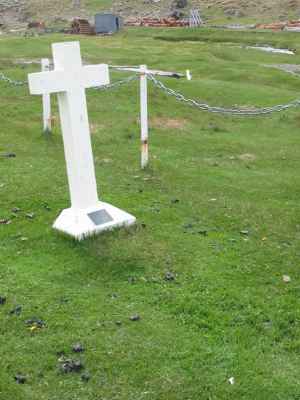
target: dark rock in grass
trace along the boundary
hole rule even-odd
[[[12,208],[11,212],[13,213],[17,213],[21,211],[21,209],[17,207],[13,207],[15,208]]]
[[[6,218],[2,219],[0,219],[0,224],[7,225],[11,223],[11,220],[10,220]]]
[[[173,199],[171,199],[171,203],[174,204],[175,204],[179,203],[179,199],[175,198]]]
[[[165,274],[164,279],[167,281],[174,281],[175,279],[175,274],[173,272],[169,271],[168,270]]]
[[[5,298],[7,297],[1,296],[0,297],[0,305],[4,305],[5,304],[7,299]]]
[[[142,318],[137,314],[135,314],[131,316],[130,319],[132,321],[138,321]]]
[[[187,223],[183,225],[184,230],[189,230],[193,228],[193,224],[191,223]]]
[[[91,379],[91,375],[87,372],[83,373],[81,376],[81,380],[85,382],[87,382]]]
[[[22,306],[20,305],[18,305],[14,307],[9,313],[11,315],[15,315],[19,316],[20,315],[22,311]]]
[[[16,374],[14,377],[14,378],[16,382],[16,383],[21,384],[22,384],[26,383],[27,378],[23,375],[20,374]]]
[[[84,348],[82,344],[81,343],[77,343],[72,346],[72,351],[77,353],[84,352],[85,349]]]
[[[65,373],[80,372],[84,367],[81,361],[79,360],[67,359],[62,360],[60,366],[61,371]]]
[[[121,321],[117,321],[114,323],[118,326],[121,326],[122,324],[122,322]]]
[[[15,158],[16,156],[16,154],[14,153],[8,152],[10,153],[5,153],[1,155],[2,157],[9,158]]]
[[[26,325],[32,327],[34,326],[38,328],[42,328],[46,325],[44,321],[35,317],[32,318],[25,321],[25,323]]]
[[[204,236],[207,236],[208,235],[208,231],[205,229],[202,229],[198,230],[198,233]]]

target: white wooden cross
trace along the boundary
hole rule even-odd
[[[109,80],[108,66],[103,64],[83,67],[80,52],[79,42],[53,43],[52,48],[54,63],[54,71],[36,73],[28,75],[30,92],[36,95],[58,93],[58,102],[63,138],[71,202],[71,207],[63,211],[56,220],[53,227],[70,235],[80,240],[90,235],[122,225],[132,225],[135,221],[135,217],[109,204],[100,202],[98,197],[89,126],[85,89],[108,84]]]

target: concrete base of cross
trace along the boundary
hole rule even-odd
[[[71,208],[63,210],[54,223],[52,228],[65,233],[73,237],[78,240],[81,240],[89,236],[95,235],[104,231],[111,230],[115,228],[125,226],[123,227],[129,226],[135,223],[136,219],[135,217],[107,203],[99,202],[97,206],[86,209],[79,209]]]

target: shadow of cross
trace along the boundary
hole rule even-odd
[[[109,80],[109,74],[108,65],[103,64],[90,66],[82,66],[79,42],[53,43],[52,48],[54,64],[54,70],[45,72],[29,74],[28,79],[31,94],[40,95],[57,93],[64,146],[71,202],[71,208],[63,211],[54,224],[55,228],[71,235],[80,240],[89,235],[105,229],[110,229],[114,226],[127,223],[128,217],[133,224],[136,219],[106,203],[99,202],[98,197],[89,126],[85,89],[108,84]]]

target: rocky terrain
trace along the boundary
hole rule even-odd
[[[188,15],[190,8],[197,8],[201,11],[201,15],[209,22],[219,21],[226,22],[235,21],[252,21],[263,22],[275,20],[285,20],[291,18],[297,19],[300,18],[300,0],[187,0],[70,0],[0,0],[0,26],[3,30],[6,27],[18,29],[25,26],[31,21],[44,21],[49,24],[57,22],[68,21],[74,17],[79,16],[85,18],[91,18],[96,11],[107,11],[114,12],[124,17],[125,19],[135,17],[167,17],[173,15],[180,18]]]

